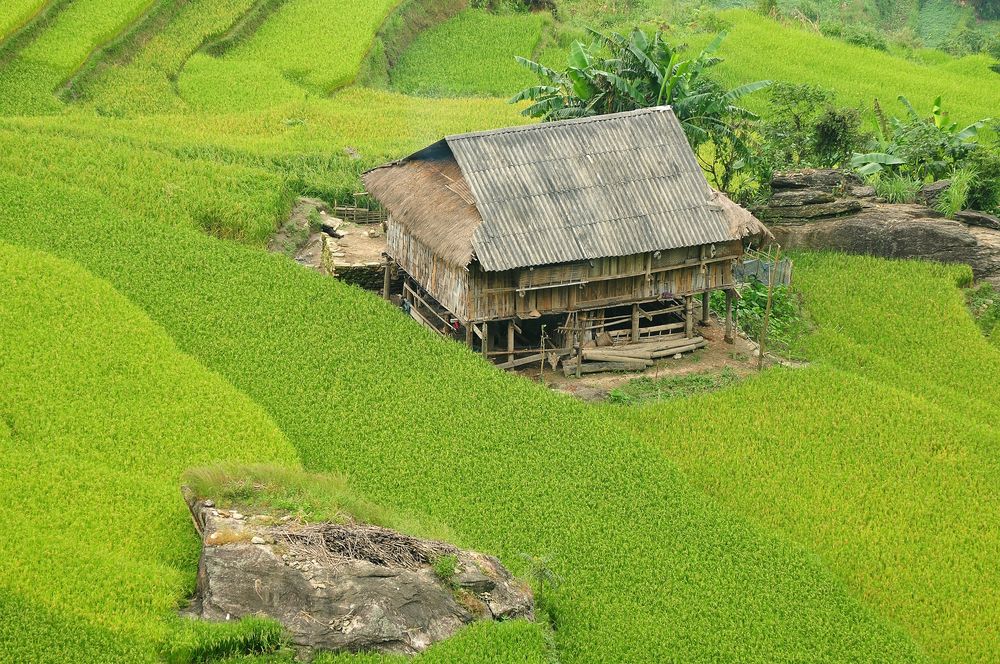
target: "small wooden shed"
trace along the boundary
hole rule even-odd
[[[770,235],[757,219],[709,186],[679,123],[669,106],[631,112],[449,136],[397,162],[368,171],[363,177],[367,189],[387,210],[387,260],[404,276],[404,308],[434,329],[465,339],[468,344],[508,366],[532,362],[544,351],[566,354],[583,346],[615,346],[666,338],[693,338],[696,314],[707,321],[709,293],[725,290],[731,311],[734,262],[742,257],[746,244]],[[727,318],[727,337],[732,337],[731,313]],[[695,297],[701,295],[701,312],[695,312]]]

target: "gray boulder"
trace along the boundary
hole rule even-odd
[[[300,654],[309,659],[314,650],[416,654],[475,620],[533,619],[533,597],[529,588],[514,577],[492,556],[460,549],[449,544],[411,537],[388,529],[363,524],[303,523],[266,514],[237,514],[197,501],[186,491],[189,507],[203,541],[196,594],[190,613],[207,620],[225,621],[253,615],[274,618],[284,626]],[[433,565],[444,557],[454,563],[451,578],[443,578]]]
[[[1000,231],[1000,217],[983,212],[972,210],[966,210],[956,213],[955,217],[968,225]]]

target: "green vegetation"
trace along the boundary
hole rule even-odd
[[[987,282],[967,291],[967,300],[970,311],[984,335],[988,338],[997,338],[997,329],[1000,329],[1000,294],[994,286]]]
[[[6,0],[4,4],[0,9],[0,42],[13,32],[21,28],[35,16],[42,8],[46,4],[46,0]]]
[[[42,33],[17,52],[15,57],[0,70],[0,114],[25,114],[53,112],[60,108],[52,94],[81,67],[93,51],[112,38],[121,30],[139,17],[154,4],[155,0],[78,0],[65,3],[65,8],[58,12]]]
[[[515,13],[495,15],[483,10],[472,9],[421,33],[391,71],[392,87],[402,92],[429,96],[462,95],[509,96],[512,91],[531,84],[535,78],[516,63],[515,56],[532,57],[548,21],[545,14]]]
[[[607,398],[610,403],[623,404],[635,404],[696,395],[714,391],[733,385],[741,379],[732,369],[727,368],[717,373],[702,373],[655,378],[643,377],[631,380],[625,386],[612,390]]]
[[[596,410],[495,370],[463,348],[432,336],[380,300],[307,271],[282,258],[204,236],[185,227],[143,223],[92,194],[48,180],[34,181],[7,175],[0,182],[4,198],[0,238],[46,248],[105,277],[169,331],[178,344],[265,408],[296,445],[308,469],[344,472],[364,495],[389,509],[414,510],[452,527],[463,544],[498,554],[518,572],[517,555],[525,551],[551,555],[563,583],[551,596],[551,606],[558,616],[557,646],[563,660],[668,658],[679,651],[696,660],[736,654],[767,661],[804,647],[834,660],[878,654],[886,660],[917,660],[921,651],[905,635],[863,606],[801,548],[755,528],[740,516],[718,511],[701,492],[692,488],[653,444],[644,444]],[[742,638],[747,621],[763,621],[773,627],[749,641]],[[53,223],[72,217],[75,235],[53,233]],[[371,334],[397,342],[378,348],[368,342]],[[322,346],[325,365],[332,370],[317,370],[315,349]],[[186,518],[177,517],[174,529],[190,528]],[[518,422],[536,422],[528,434]]]
[[[195,108],[213,111],[240,111],[302,100],[310,96],[323,96],[353,80],[379,26],[395,4],[394,0],[337,0],[334,4],[324,0],[287,0],[275,9],[255,31],[234,45],[218,58],[203,52],[193,56],[178,81],[181,96]]]
[[[807,338],[808,369],[769,372],[732,390],[640,410],[649,418],[633,423],[635,434],[658,440],[665,451],[713,497],[801,540],[814,543],[813,550],[872,603],[901,624],[936,658],[954,661],[990,661],[1000,649],[995,637],[980,638],[989,621],[979,600],[970,601],[969,587],[989,587],[996,570],[978,563],[1000,544],[996,532],[972,534],[957,522],[974,511],[986,523],[996,518],[990,483],[1000,469],[996,460],[1000,357],[972,323],[956,285],[971,282],[969,269],[917,263],[888,263],[874,259],[833,255],[798,255],[796,283],[805,293],[816,331]],[[932,596],[922,593],[931,583],[936,588]]]
[[[254,0],[204,0],[197,2],[175,1],[164,5],[123,39],[116,50],[95,61],[94,70],[72,87],[72,94],[83,99],[103,114],[146,113],[183,110],[184,106],[175,89],[176,79],[190,56],[206,43],[227,30],[254,5]]]
[[[254,617],[247,617],[240,620],[216,624],[190,619],[175,618],[172,622],[172,629],[160,651],[160,655],[166,664],[195,664],[226,661],[236,657],[274,654],[279,652],[286,644],[282,626],[275,621]],[[287,655],[290,660],[294,653],[288,651]]]
[[[296,463],[295,451],[263,410],[218,376],[178,350],[168,335],[106,282],[93,277],[76,264],[0,242],[0,324],[5,341],[0,348],[0,367],[4,388],[0,393],[0,489],[5,497],[7,537],[0,538],[0,553],[6,562],[0,573],[0,600],[5,618],[0,634],[5,659],[13,661],[76,661],[93,657],[109,661],[150,661],[167,628],[164,620],[194,584],[198,547],[178,491],[178,479],[184,467],[223,458]],[[0,199],[8,211],[13,194],[5,178]]]
[[[181,481],[192,490],[198,499],[212,498],[220,507],[247,507],[291,514],[307,522],[325,521],[336,522],[358,521],[395,529],[417,536],[445,540],[451,539],[452,535],[445,527],[430,526],[413,515],[391,512],[373,504],[350,487],[344,476],[327,473],[308,473],[296,468],[257,464],[253,465],[223,464],[189,469],[183,474]]]
[[[446,523],[456,542],[498,555],[516,573],[535,578],[556,631],[525,622],[474,625],[417,659],[421,662],[744,661],[993,661],[999,658],[996,564],[1000,332],[984,337],[994,297],[983,290],[969,296],[981,329],[974,324],[960,289],[972,276],[961,268],[823,255],[797,256],[796,282],[814,329],[796,343],[811,364],[795,371],[775,369],[727,386],[659,385],[654,389],[690,394],[627,408],[580,403],[494,369],[459,346],[433,336],[381,301],[260,249],[298,193],[343,200],[357,190],[359,171],[453,133],[525,122],[503,99],[428,99],[351,87],[326,98],[331,89],[352,80],[392,2],[381,1],[189,2],[130,27],[150,3],[76,1],[42,22],[0,62],[0,107],[0,144],[0,489],[7,500],[6,537],[0,539],[0,650],[11,661],[182,661],[281,648],[272,623],[213,626],[179,622],[174,610],[193,589],[198,545],[178,489],[185,468],[210,467],[187,478],[226,500],[255,500],[318,517],[349,513],[392,524]],[[702,12],[681,26],[695,53],[712,41],[721,21],[732,26],[716,68],[724,88],[766,77],[825,89],[803,124],[813,133],[828,112],[869,106],[887,90],[925,101],[942,94],[961,125],[996,112],[1000,93],[983,61],[926,53],[910,58],[851,45],[746,12]],[[560,15],[603,16],[590,24],[622,29],[611,9],[649,19],[643,2],[567,0]],[[100,56],[77,99],[63,105],[52,94],[96,48],[118,38],[123,45]],[[969,190],[970,201],[996,196],[997,163],[988,148],[967,158],[979,175]],[[471,40],[453,58],[478,63],[461,85],[491,80],[498,68],[480,40]],[[788,139],[803,162],[830,157],[799,136]],[[540,46],[560,48],[586,36],[570,24]],[[760,307],[760,286],[741,300],[744,325]],[[388,656],[320,656],[326,662],[399,661]],[[773,102],[757,94],[747,104],[766,118]],[[791,329],[806,318],[791,297]],[[263,661],[290,661],[281,649]],[[907,117],[894,100],[885,112]]]

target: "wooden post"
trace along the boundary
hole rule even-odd
[[[465,323],[466,331],[466,343],[470,351],[473,347],[474,339],[474,324],[472,321],[468,321]]]
[[[488,323],[485,321],[481,324],[482,338],[481,351],[483,356],[488,359],[489,347],[489,328]]]
[[[710,321],[710,292],[706,290],[702,295],[702,318],[701,322],[703,326],[707,326]]]
[[[726,290],[726,311],[725,334],[724,340],[727,344],[735,344],[734,335],[733,306],[734,298],[734,290],[730,288]]]
[[[762,370],[767,340],[767,336],[772,303],[776,267],[780,263],[781,249],[779,244],[777,251],[775,260],[769,271],[768,293],[763,324],[760,335],[759,342],[758,371]]]
[[[512,363],[514,359],[515,325],[513,319],[512,319],[507,322],[507,339],[508,361]]]
[[[631,330],[631,341],[636,344],[639,340],[639,304],[634,304],[632,309]]]
[[[693,337],[693,326],[694,322],[693,307],[693,296],[688,295],[684,297],[685,307],[685,335],[688,339]]]
[[[392,261],[387,258],[384,264],[383,289],[383,297],[386,301],[390,299],[390,268]]]

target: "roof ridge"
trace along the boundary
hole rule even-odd
[[[454,140],[465,140],[487,136],[497,136],[512,133],[549,129],[569,124],[582,124],[612,121],[631,116],[659,113],[667,111],[673,112],[673,107],[668,105],[641,108],[609,114],[605,114],[547,122],[543,122],[488,130],[481,130],[445,136],[443,140],[448,143]]]

